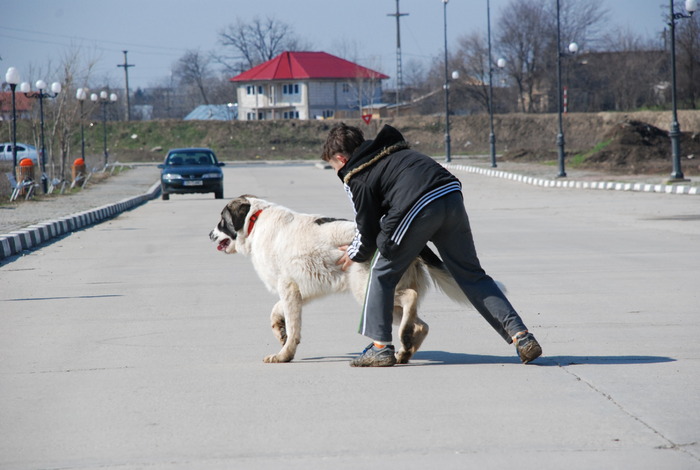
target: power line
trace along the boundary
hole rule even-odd
[[[120,46],[134,46],[140,48],[162,50],[179,51],[183,48],[178,48],[163,46],[157,46],[123,42],[121,41],[113,41],[77,36],[49,33],[9,27],[4,26],[0,26],[0,30],[4,30],[22,33],[52,37],[56,37],[73,40],[88,41],[98,43],[119,45]],[[48,43],[55,44],[54,42],[43,41],[39,39],[32,39],[20,38],[9,36],[5,36],[25,41]]]

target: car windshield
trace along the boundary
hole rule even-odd
[[[176,152],[169,155],[167,161],[167,165],[215,165],[216,163],[214,155],[209,152]]]

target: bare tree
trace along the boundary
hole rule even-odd
[[[488,45],[484,36],[480,33],[472,33],[472,34],[460,37],[458,50],[455,55],[455,61],[460,77],[456,84],[455,89],[456,94],[464,93],[468,97],[476,101],[484,110],[488,111],[488,80],[489,68]]]
[[[298,50],[303,47],[303,43],[296,35],[292,27],[288,24],[271,17],[263,19],[256,17],[251,21],[247,21],[240,18],[236,19],[235,23],[227,26],[219,34],[219,44],[234,50],[234,54],[230,56],[217,56],[216,60],[223,65],[231,72],[239,72],[243,68],[247,69],[271,59],[285,50]],[[242,66],[237,65],[243,61]]]
[[[518,89],[520,109],[524,112],[534,112],[537,108],[535,93],[542,88],[540,83],[543,73],[545,61],[544,54],[551,39],[549,33],[551,29],[544,2],[531,2],[527,0],[512,0],[506,8],[507,14],[502,15],[499,24],[499,31],[497,35],[498,47],[507,61],[506,70]]]
[[[680,102],[686,102],[690,108],[697,109],[697,101],[700,94],[700,85],[697,78],[698,72],[698,64],[700,64],[700,24],[697,16],[695,15],[677,22],[676,31],[677,56],[678,60],[678,75],[679,97]],[[680,7],[677,11],[683,11]]]
[[[547,111],[556,100],[551,99],[555,85],[555,68],[561,45],[556,44],[556,4],[554,0],[533,2],[529,0],[511,0],[501,16],[497,36],[497,48],[507,60],[506,70],[518,89],[520,109],[525,112]],[[566,43],[576,41],[582,48],[597,38],[608,14],[602,6],[602,0],[590,0],[583,2],[572,0],[560,0],[561,37]]]
[[[620,29],[602,36],[597,42],[598,50],[586,52],[570,60],[567,69],[567,81],[571,87],[570,101],[576,111],[624,110],[631,110],[644,106],[657,105],[659,100],[663,101],[668,82],[666,77],[667,63],[663,50],[653,41],[625,29]]]
[[[178,61],[174,68],[173,74],[175,79],[182,85],[189,87],[193,87],[197,90],[202,102],[209,105],[205,84],[208,79],[211,78],[210,65],[210,58],[202,53],[198,50],[188,50]]]

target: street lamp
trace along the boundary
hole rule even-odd
[[[680,141],[681,133],[677,115],[677,97],[676,74],[675,30],[676,19],[691,18],[694,12],[698,10],[698,4],[697,0],[686,0],[685,7],[689,14],[677,13],[674,12],[674,1],[670,0],[670,23],[671,44],[672,102],[672,121],[669,134],[671,140],[672,150],[672,158],[673,168],[670,182],[677,182],[686,181],[681,168],[680,157]]]
[[[20,91],[23,92],[26,97],[31,98],[38,99],[40,106],[40,170],[42,174],[41,179],[41,185],[45,195],[48,191],[48,183],[45,168],[45,149],[44,126],[43,98],[55,98],[61,91],[61,85],[58,81],[51,84],[51,93],[46,92],[47,88],[47,83],[43,80],[38,80],[35,84],[36,88],[40,91],[36,92],[31,92],[31,85],[27,82],[23,82],[20,86]]]
[[[109,94],[104,90],[98,95],[95,93],[91,94],[90,100],[95,103],[99,102],[102,107],[103,133],[104,159],[105,169],[108,164],[107,137],[106,120],[106,108],[108,104],[114,104],[117,100],[117,96],[115,93]]]
[[[489,138],[491,162],[492,167],[497,167],[496,158],[496,148],[495,144],[496,140],[495,136],[493,118],[493,87],[492,83],[493,77],[493,67],[491,47],[491,33],[490,10],[490,0],[487,0],[487,9],[488,53],[489,81],[489,92],[488,103],[490,123],[490,131]],[[496,65],[501,69],[505,67],[506,63],[505,59],[499,58]]]
[[[446,158],[445,160],[447,163],[451,162],[450,123],[449,122],[449,88],[448,65],[447,33],[447,5],[449,0],[442,0],[443,4],[444,28],[444,56],[445,76],[444,74],[445,81],[444,85],[445,101],[445,142]]]
[[[15,67],[9,67],[6,73],[5,78],[11,89],[12,113],[12,145],[13,167],[13,175],[16,175],[17,158],[16,141],[16,99],[15,94],[17,85],[20,81],[20,75]]]
[[[81,157],[85,162],[85,149],[84,126],[84,114],[83,110],[84,102],[87,98],[87,88],[78,88],[76,92],[76,98],[80,104],[80,119],[81,141]]]
[[[558,177],[562,178],[567,176],[565,170],[565,141],[564,136],[562,111],[563,107],[562,90],[561,58],[566,54],[561,51],[560,5],[560,0],[556,0],[557,27],[557,40],[556,44],[557,52],[557,99],[559,132],[556,140],[558,148],[558,156],[559,172]],[[574,54],[578,52],[579,47],[575,42],[571,42],[568,47],[569,54]]]

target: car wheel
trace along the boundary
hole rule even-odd
[[[223,199],[224,196],[223,191],[223,190],[219,191],[216,191],[215,194],[215,198],[218,199]]]
[[[170,194],[166,192],[162,192],[162,200],[169,200],[170,196]]]

